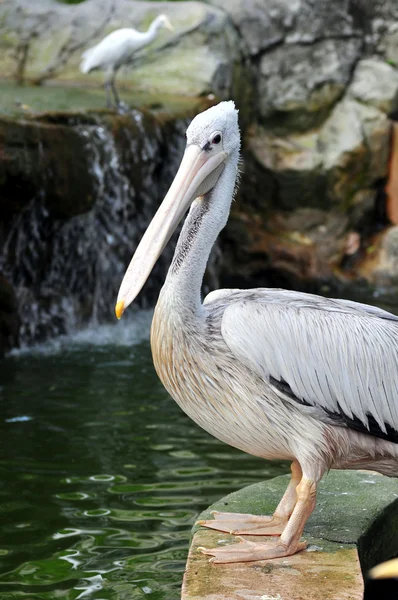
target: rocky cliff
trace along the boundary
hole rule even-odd
[[[280,285],[336,293],[363,288],[366,293],[393,297],[398,284],[395,173],[396,158],[393,120],[398,112],[398,7],[395,2],[284,0],[213,0],[209,2],[135,2],[131,0],[89,0],[70,7],[51,0],[35,3],[24,0],[6,0],[0,4],[0,44],[4,50],[0,65],[0,113],[0,179],[1,215],[0,344],[4,349],[19,343],[31,343],[91,322],[110,319],[117,286],[136,244],[172,178],[182,152],[185,127],[194,114],[216,100],[233,97],[239,107],[244,136],[242,185],[212,264],[210,285]],[[78,68],[81,52],[118,27],[132,25],[143,30],[158,12],[167,13],[175,28],[173,34],[163,32],[149,49],[140,53],[118,76],[122,98],[132,107],[124,115],[98,109],[104,102],[101,73],[82,75]],[[154,300],[172,251],[169,247],[143,297],[147,304]]]
[[[11,345],[19,339],[22,343],[32,343],[82,326],[90,322],[103,322],[112,318],[114,300],[122,277],[134,249],[167,190],[183,150],[186,125],[199,108],[193,103],[191,109],[177,114],[133,110],[124,115],[93,113],[76,114],[46,113],[33,119],[0,120],[0,144],[4,153],[0,174],[2,197],[1,266],[7,281],[0,289],[4,287],[5,309],[15,312],[9,331]],[[152,303],[172,254],[170,247],[164,254],[144,293],[144,303]]]

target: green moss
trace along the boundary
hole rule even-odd
[[[105,95],[102,88],[84,88],[68,86],[17,86],[10,82],[2,80],[0,84],[0,114],[16,117],[25,117],[29,118],[39,113],[57,111],[69,112],[100,111],[110,114],[115,112],[105,109]],[[197,98],[159,94],[152,94],[141,92],[131,92],[123,90],[121,94],[123,101],[132,108],[146,108],[156,113],[164,112],[174,115],[193,113],[198,106],[198,112],[204,101]]]
[[[321,546],[329,551],[340,548],[341,544],[354,545],[371,527],[375,520],[379,518],[390,504],[397,523],[398,521],[398,501],[396,501],[398,490],[396,480],[369,472],[355,471],[331,471],[320,483],[318,487],[317,506],[306,527],[305,534],[308,543]],[[287,475],[247,487],[225,497],[210,507],[199,516],[197,520],[209,518],[212,510],[258,514],[272,514],[288,484],[289,477]],[[398,541],[395,549],[398,551]],[[193,533],[197,530],[195,525]]]
[[[360,572],[358,568],[356,547],[359,543],[359,553],[364,571],[374,564],[397,553],[398,549],[397,527],[398,517],[397,483],[395,479],[364,471],[332,471],[319,483],[316,509],[306,525],[304,536],[312,551],[300,553],[285,559],[277,559],[266,562],[240,563],[213,566],[199,550],[201,546],[212,548],[234,542],[234,536],[204,528],[195,527],[181,596],[185,600],[198,600],[207,597],[210,589],[212,597],[226,600],[233,597],[284,598],[352,598],[362,596]],[[216,510],[257,514],[272,514],[276,507],[289,481],[289,476],[282,476],[265,482],[249,486],[225,497],[201,514],[198,519],[211,518],[210,511]]]

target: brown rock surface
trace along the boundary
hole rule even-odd
[[[182,600],[361,600],[363,596],[363,584],[361,568],[366,572],[374,565],[395,555],[398,550],[396,531],[398,497],[395,480],[372,472],[360,471],[332,471],[320,482],[316,508],[305,529],[305,538],[308,543],[308,549],[293,556],[265,561],[225,564],[210,564],[208,556],[203,555],[197,548],[201,546],[208,548],[235,542],[235,536],[195,526],[182,591]],[[258,514],[271,514],[287,484],[288,476],[282,476],[262,483],[249,486],[225,497],[200,515],[199,519],[209,518],[212,510]],[[264,543],[273,543],[269,538],[263,538]]]

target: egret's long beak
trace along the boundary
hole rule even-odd
[[[165,19],[165,26],[168,30],[173,31],[174,29],[173,25],[171,23],[167,17]]]
[[[223,168],[227,155],[223,150],[209,153],[195,145],[189,145],[185,152],[180,167],[168,192],[150,224],[137,248],[123,279],[119,292],[115,309],[117,318],[120,319],[125,309],[137,296],[147,279],[161,253],[193,200],[197,197],[206,193],[213,187]]]

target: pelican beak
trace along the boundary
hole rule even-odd
[[[165,17],[165,19],[164,24],[167,29],[171,31],[175,30],[174,29],[173,25],[171,23],[167,17]]]
[[[158,258],[192,202],[196,198],[208,192],[215,184],[223,169],[228,154],[222,150],[209,152],[193,144],[186,148],[180,167],[168,192],[150,224],[137,248],[123,279],[119,292],[115,309],[117,318],[120,319],[125,309],[137,296],[150,274]]]

